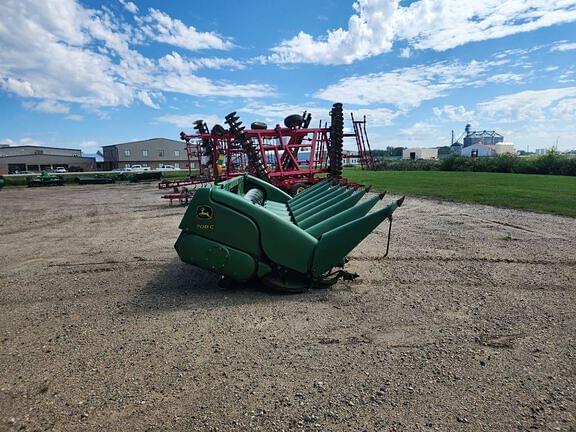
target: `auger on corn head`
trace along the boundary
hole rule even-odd
[[[258,279],[268,286],[279,291],[302,292],[316,285],[331,285],[341,277],[352,279],[357,276],[343,270],[347,254],[352,250],[385,219],[392,220],[392,214],[403,202],[404,198],[392,202],[382,209],[368,213],[377,202],[383,198],[383,193],[359,202],[369,189],[344,185],[333,179],[326,179],[292,197],[273,185],[259,178],[246,174],[220,183],[212,187],[198,189],[191,202],[180,224],[181,233],[175,245],[176,250],[182,261],[217,273],[233,281],[242,282]]]

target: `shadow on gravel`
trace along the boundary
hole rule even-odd
[[[128,306],[136,313],[189,308],[211,309],[226,306],[266,302],[292,301],[302,299],[317,301],[319,297],[326,297],[326,290],[313,290],[303,294],[284,294],[271,291],[257,281],[225,288],[219,287],[220,276],[188,264],[182,263],[177,257],[159,269],[157,274],[145,287],[142,291],[138,292]]]

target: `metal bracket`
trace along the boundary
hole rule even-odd
[[[345,281],[352,281],[359,277],[358,273],[349,272],[345,270],[338,270],[328,274],[323,277],[323,279],[317,282],[319,285],[328,286],[334,285],[339,279],[343,279]]]
[[[388,218],[389,220],[389,227],[387,239],[386,251],[384,255],[383,254],[383,258],[387,257],[389,250],[391,235],[392,227],[392,223],[393,219],[391,214]]]

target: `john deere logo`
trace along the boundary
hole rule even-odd
[[[208,206],[198,206],[197,209],[197,216],[199,219],[203,219],[208,220],[212,218],[213,212],[212,208]]]

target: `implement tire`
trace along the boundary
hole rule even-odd
[[[211,132],[212,135],[222,135],[226,133],[226,129],[222,126],[219,124],[215,124],[212,129]]]
[[[267,124],[264,122],[258,121],[254,121],[256,122],[251,123],[251,129],[254,130],[266,130],[267,128]]]
[[[335,103],[330,113],[331,117],[330,142],[328,153],[330,164],[328,169],[330,178],[339,180],[342,176],[342,157],[343,149],[344,127],[344,121],[342,103]]]
[[[287,116],[284,120],[284,123],[287,128],[296,128],[301,126],[303,122],[303,119],[301,115],[297,114]]]
[[[295,196],[310,186],[304,183],[298,182],[299,183],[295,183],[291,186],[289,190],[289,194],[294,197]]]
[[[309,290],[312,284],[309,279],[299,275],[291,274],[290,276],[286,275],[280,275],[274,272],[263,277],[261,280],[264,285],[274,291],[281,293],[292,294],[299,293],[303,293]]]

